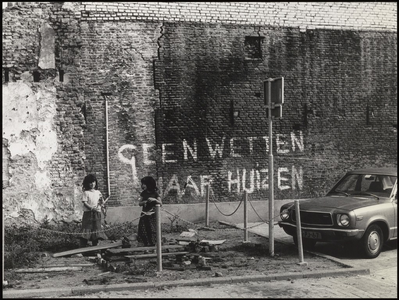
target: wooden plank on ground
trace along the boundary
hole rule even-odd
[[[117,241],[119,242],[111,243],[106,245],[102,245],[89,247],[80,248],[72,250],[61,252],[53,254],[53,257],[58,257],[71,255],[81,253],[89,252],[94,251],[103,250],[111,248],[116,248],[122,246],[122,241]]]
[[[218,222],[223,225],[225,225],[237,228],[238,229],[243,229],[243,228],[238,226],[235,224],[219,220]]]
[[[67,264],[69,265],[64,264],[60,265],[61,264],[55,265],[44,265],[40,266],[40,268],[44,268],[57,267],[91,267],[96,265],[97,264],[89,263],[83,263],[81,264],[77,263],[73,263],[71,264]]]
[[[127,248],[113,249],[109,249],[106,251],[112,254],[118,254],[130,252],[137,252],[149,250],[156,250],[155,246],[151,247],[141,247]],[[180,245],[163,245],[162,248],[162,250],[171,249],[184,249],[184,246]]]
[[[203,243],[211,245],[219,245],[223,244],[226,240],[202,240],[201,239],[200,244]]]
[[[13,271],[16,273],[35,273],[52,272],[56,272],[75,271],[79,271],[83,269],[83,267],[51,267],[49,268],[37,268],[21,269],[17,269]]]
[[[127,255],[124,257],[130,258],[128,259],[133,259],[150,258],[156,258],[157,256],[157,254],[155,253],[151,254],[147,254],[135,255]],[[171,252],[169,253],[162,253],[162,256],[179,255],[184,255],[190,253],[188,252]]]

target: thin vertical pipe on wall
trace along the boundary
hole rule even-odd
[[[107,173],[107,186],[108,198],[107,196],[108,200],[111,194],[110,187],[109,164],[109,143],[108,124],[108,101],[106,96],[112,95],[109,93],[102,93],[103,96],[105,100],[105,112],[106,130],[106,155]]]
[[[107,180],[108,198],[110,195],[110,187],[109,170],[109,142],[108,125],[108,103],[107,98],[105,102],[106,108],[105,107],[106,111],[106,152],[107,170]]]

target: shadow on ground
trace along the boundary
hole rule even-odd
[[[326,255],[332,256],[339,259],[366,259],[361,254],[358,246],[353,245],[349,244],[343,244],[328,242],[318,242],[312,251]],[[397,240],[393,241],[390,241],[384,244],[382,252],[389,251],[397,249]]]

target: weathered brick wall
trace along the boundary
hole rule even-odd
[[[175,173],[181,186],[190,174],[194,181],[182,199],[176,199],[171,195],[164,196],[172,202],[189,201],[192,194],[197,195],[194,185],[201,186],[201,175],[212,175],[214,189],[218,199],[231,199],[245,188],[252,193],[252,198],[268,198],[268,190],[261,184],[267,177],[268,155],[266,143],[268,134],[265,105],[263,101],[263,81],[270,77],[285,77],[285,103],[283,107],[283,119],[273,122],[273,142],[275,169],[277,180],[275,188],[276,199],[294,198],[321,195],[349,168],[396,165],[397,154],[396,135],[392,127],[396,120],[396,58],[389,45],[395,45],[396,35],[391,33],[340,31],[319,29],[303,33],[297,28],[283,28],[277,29],[236,25],[198,25],[190,27],[185,24],[166,23],[163,28],[158,68],[161,105],[158,128],[159,143],[169,144],[169,163],[165,159],[159,169],[166,184]],[[245,36],[263,36],[262,59],[247,60],[244,47]],[[193,148],[197,144],[196,159],[189,154],[185,156],[185,142]],[[220,155],[211,154],[217,144],[222,145],[224,140],[224,147]],[[370,116],[370,126],[366,121],[367,106],[374,110],[374,116]],[[238,111],[240,115],[232,121],[232,110]],[[295,143],[303,137],[303,142]],[[373,53],[379,53],[377,59]]]
[[[396,3],[390,2],[269,2],[112,2],[82,2],[83,8],[82,17],[91,20],[152,20],[170,22],[224,23],[246,25],[269,25],[277,27],[298,27],[302,29],[310,28],[361,30],[385,30],[396,31],[397,27],[396,11],[397,7]]]
[[[157,54],[157,37],[159,24],[145,23],[141,22],[127,23],[116,22],[104,23],[81,22],[81,31],[84,50],[80,53],[79,64],[83,66],[81,84],[85,86],[85,99],[87,107],[87,129],[85,133],[86,157],[86,171],[102,174],[102,182],[106,183],[106,136],[105,132],[106,114],[105,100],[108,102],[108,138],[110,165],[110,172],[111,206],[119,203],[131,204],[133,199],[137,200],[137,188],[139,188],[139,177],[149,174],[156,175],[156,170],[152,164],[143,165],[143,155],[136,154],[138,145],[155,143],[154,126],[154,111],[158,104],[159,98],[153,84],[153,59]],[[112,93],[112,96],[102,96],[101,93]],[[136,171],[136,166],[140,165],[140,173]],[[107,191],[102,185],[103,190]]]
[[[78,67],[74,60],[79,48],[79,30],[77,26],[79,17],[76,13],[76,3],[62,8],[59,4],[40,3],[30,2],[3,10],[2,83],[3,107],[3,150],[5,144],[8,155],[8,163],[3,165],[3,172],[8,180],[3,182],[3,202],[7,221],[16,219],[23,214],[30,222],[34,218],[39,221],[47,218],[51,220],[72,220],[81,218],[81,192],[80,187],[85,171],[84,129],[86,125],[83,118],[82,109],[84,103],[79,82]],[[60,78],[60,70],[64,70],[66,74],[61,83]],[[33,72],[38,72],[39,78],[35,80]]]
[[[250,192],[252,199],[267,199],[268,129],[263,101],[263,80],[284,75],[286,88],[283,119],[273,122],[276,199],[299,198],[321,194],[347,169],[355,167],[397,165],[397,138],[392,126],[397,120],[397,69],[396,3],[324,3],[158,2],[68,2],[52,3],[32,2],[3,9],[3,109],[8,121],[3,124],[3,159],[7,160],[3,193],[8,218],[14,218],[26,209],[31,210],[37,219],[81,219],[80,186],[85,174],[94,172],[98,177],[101,191],[107,196],[109,182],[111,195],[110,205],[137,205],[138,181],[142,176],[151,175],[157,178],[166,203],[202,203],[205,188],[210,178],[217,201],[240,199],[244,188]],[[245,36],[263,36],[261,59],[247,59]],[[106,99],[108,111],[108,143],[110,172],[107,180]],[[40,82],[34,82],[33,71],[40,72]],[[367,106],[371,114],[366,125]],[[44,37],[54,41],[52,48]],[[186,194],[181,193],[186,181]]]

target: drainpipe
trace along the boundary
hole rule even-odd
[[[109,173],[109,147],[108,128],[108,103],[107,96],[113,95],[110,93],[106,93],[102,92],[102,96],[104,97],[105,101],[105,110],[106,128],[106,154],[107,172],[107,188],[108,196],[104,203],[109,199],[111,195]]]

